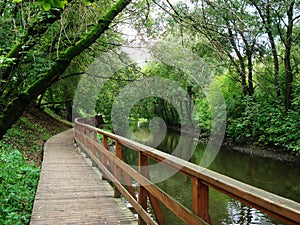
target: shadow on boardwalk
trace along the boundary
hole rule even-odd
[[[43,224],[41,225],[52,224],[137,224],[137,221],[131,212],[120,199],[113,198],[113,189],[107,182],[101,179],[101,175],[97,169],[93,168],[79,151],[73,146],[73,131],[72,129],[54,136],[46,142],[44,149],[44,158],[42,166],[41,174],[36,195],[30,225]]]

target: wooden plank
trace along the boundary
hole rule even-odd
[[[113,198],[113,190],[107,181],[101,180],[101,175],[96,168],[91,167],[91,163],[87,161],[84,157],[74,146],[72,142],[73,131],[69,130],[53,137],[45,143],[44,152],[44,160],[42,166],[41,174],[36,195],[30,225],[65,224],[137,224],[137,220],[131,212],[120,199]]]

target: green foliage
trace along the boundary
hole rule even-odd
[[[100,94],[98,89],[98,96],[95,109],[96,113],[100,113],[105,116],[106,120],[109,122],[111,119],[111,112],[113,104],[121,89],[128,85],[132,82],[140,78],[141,74],[139,73],[139,69],[136,65],[132,65],[119,70],[117,72],[113,74],[113,76],[106,80],[101,80],[104,84],[102,88]]]
[[[28,224],[30,220],[31,212],[38,181],[39,175],[39,169],[32,165],[29,165],[20,152],[2,141],[0,143],[0,189],[0,224]]]
[[[226,72],[221,75],[217,76],[216,76],[212,83],[212,85],[218,85],[218,86],[221,90],[224,97],[225,103],[226,101],[226,106],[227,116],[231,118],[239,117],[243,111],[245,107],[241,104],[241,100],[243,95],[242,90],[239,85],[239,83],[235,81],[234,76],[233,74],[228,74],[230,73]]]
[[[270,145],[292,149],[299,152],[299,113],[300,109],[299,40],[296,36],[299,32],[297,2],[294,8],[293,31],[292,38],[287,37],[287,10],[295,1],[272,1],[268,5],[258,1],[208,1],[178,2],[171,8],[161,1],[155,2],[166,8],[168,13],[158,10],[150,2],[142,0],[129,5],[128,12],[134,12],[119,20],[132,25],[144,34],[169,38],[171,42],[182,44],[204,59],[204,61],[212,65],[219,75],[214,81],[221,89],[225,99],[229,121],[227,134],[233,141],[255,143],[261,145]],[[61,53],[82,39],[110,8],[113,2],[109,0],[96,1],[38,0],[39,5],[31,1],[14,0],[0,2],[2,28],[1,32],[0,51],[1,72],[11,67],[8,77],[0,81],[0,110],[2,114],[7,106],[22,93],[43,77],[56,66],[55,74],[59,74],[59,67],[64,67],[63,62],[54,63]],[[79,79],[76,73],[91,72],[90,76],[102,76],[103,86],[94,93],[91,89],[92,83],[87,83],[80,99],[81,106],[94,105],[97,98],[96,109],[88,113],[92,115],[96,112],[103,113],[109,122],[113,103],[120,90],[134,80],[141,79],[145,76],[162,77],[175,82],[189,94],[196,108],[200,123],[201,130],[208,133],[211,126],[210,105],[195,81],[192,80],[178,68],[174,68],[159,62],[150,62],[141,74],[134,67],[118,71],[110,80],[96,71],[87,71],[91,63],[104,52],[114,48],[123,40],[117,32],[106,31],[96,43],[73,60],[65,71],[53,86],[40,95],[40,103],[61,115],[66,114],[70,116],[71,104]],[[181,122],[169,102],[153,97],[141,100],[131,111],[130,117],[135,120],[141,117],[149,119],[155,116],[163,117],[167,123],[177,125]],[[26,135],[30,136],[35,129],[23,119],[22,124],[28,128],[28,133],[18,129],[9,130],[9,135],[20,140],[20,144],[27,144]],[[241,85],[244,77],[245,86],[254,85],[254,99],[243,99]],[[291,108],[287,113],[282,108],[289,87],[292,87]],[[287,46],[292,46],[290,63],[293,69],[285,68]],[[274,70],[274,49],[279,60],[278,75]],[[286,72],[293,70],[293,85],[288,85]],[[275,41],[275,49],[272,48],[267,31],[270,31]],[[192,106],[186,101],[182,101],[183,111]],[[8,57],[14,48],[18,54]],[[174,49],[173,57],[182,55]],[[104,57],[106,61],[111,66],[110,58]],[[46,23],[47,31],[40,30]],[[49,22],[56,14],[57,20]],[[253,72],[251,80],[248,72]],[[291,45],[286,42],[293,39]],[[85,109],[79,107],[79,113]],[[11,114],[19,110],[10,110]],[[177,18],[170,18],[173,13]],[[189,115],[190,119],[196,115]],[[16,57],[21,57],[19,62]]]
[[[4,136],[3,141],[8,144],[12,147],[18,149],[23,148],[23,155],[26,157],[34,153],[38,153],[40,151],[40,147],[35,142],[34,144],[33,140],[36,140],[36,135],[41,133],[42,134],[49,138],[49,134],[45,128],[32,123],[27,119],[23,117],[21,117],[17,125],[18,126],[13,126],[13,128],[8,130],[6,135]],[[46,140],[48,139],[43,139]],[[28,149],[25,148],[27,147]]]
[[[227,133],[228,137],[238,143],[257,144],[263,146],[268,146],[282,148],[295,151],[296,153],[300,154],[300,129],[299,131],[300,123],[300,117],[298,112],[290,110],[287,113],[284,108],[271,105],[262,104],[246,98],[242,103],[246,109],[239,118],[229,118],[228,122]]]
[[[40,172],[40,167],[42,151],[42,146],[45,140],[49,139],[54,134],[66,129],[68,127],[55,120],[45,113],[41,112],[35,108],[29,108],[14,126],[10,129],[8,131],[0,142],[0,224],[8,225],[13,224],[29,224],[33,204]]]
[[[111,77],[104,85],[98,97],[96,104],[96,112],[105,116],[107,122],[110,122],[112,105],[117,103],[119,107],[127,102],[120,102],[116,103],[116,98],[125,86],[132,84],[133,81],[138,81],[138,85],[143,88],[139,90],[139,93],[132,93],[133,98],[139,98],[138,94],[143,98],[131,108],[129,117],[136,122],[139,118],[143,118],[149,121],[154,117],[159,117],[163,119],[168,126],[178,126],[188,124],[193,118],[192,112],[193,102],[188,100],[186,93],[188,93],[192,99],[200,95],[198,86],[188,76],[178,69],[171,67],[159,62],[150,62],[141,69],[135,66],[120,70]],[[183,93],[179,90],[167,87],[160,87],[164,90],[168,90],[165,93],[165,97],[171,99],[172,95],[178,98],[174,98],[172,103],[165,99],[162,99],[158,97],[153,97],[159,92],[152,86],[148,86],[147,79],[150,77],[157,77],[174,82],[185,91],[185,95],[178,95]],[[150,89],[153,90],[153,96],[143,96],[144,90],[146,91]],[[179,113],[183,114],[188,115],[184,118],[179,118]],[[181,112],[176,112],[175,105],[178,107]],[[132,91],[130,88],[128,92]]]
[[[68,1],[66,0],[38,0],[37,2],[42,5],[44,10],[47,11],[51,9],[51,8],[55,8],[64,9],[66,5],[67,3],[68,5]]]
[[[211,125],[211,120],[210,107],[209,107],[207,99],[203,98],[205,99],[197,99],[195,105],[198,115],[199,120],[199,124],[201,131],[201,135],[207,135],[210,133]]]

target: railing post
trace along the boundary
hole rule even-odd
[[[104,148],[108,151],[108,137],[105,135],[103,135],[103,144]],[[107,159],[105,155],[103,153],[101,157],[102,163],[105,167],[107,167]],[[102,180],[107,180],[107,178],[103,170],[102,172]]]
[[[81,124],[78,128],[79,134],[79,140],[82,144],[82,129]]]
[[[207,185],[203,184],[199,178],[193,177],[192,180],[192,211],[205,221],[210,224],[211,224],[211,222],[209,214],[209,189]]]
[[[90,150],[89,148],[90,146],[88,138],[90,137],[90,133],[88,128],[85,128],[85,144],[86,148]]]
[[[93,134],[93,140],[97,142],[98,142],[97,138],[98,140],[97,131],[95,131],[93,132],[94,136]],[[96,155],[97,149],[96,147],[93,147],[93,154]]]
[[[83,128],[80,124],[79,129],[79,139],[81,143],[82,145],[83,143],[83,139],[84,133],[83,132]]]
[[[93,133],[93,140],[96,142],[98,142],[97,137],[98,139],[97,135],[97,131],[94,130]],[[93,144],[92,147],[92,151],[93,155],[97,157],[96,151],[97,153],[97,149]],[[95,162],[92,160],[92,165],[93,167],[97,166]]]
[[[122,146],[120,142],[118,141],[115,142],[116,146],[116,150],[115,148],[116,156],[120,159],[122,159]],[[121,181],[121,169],[115,165],[115,169],[114,170],[116,179],[119,181]],[[115,198],[119,198],[121,195],[120,191],[115,187],[114,190],[114,196]]]
[[[139,151],[138,158],[138,163],[139,171],[143,176],[147,177],[148,175],[148,157],[144,155],[141,151]],[[147,212],[147,190],[140,184],[139,183],[138,190],[138,202]],[[141,217],[140,215],[138,219],[138,224],[141,225],[146,225],[146,224]]]

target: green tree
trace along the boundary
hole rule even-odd
[[[108,2],[104,4],[101,10],[89,26],[86,27],[85,32],[80,33],[75,39],[64,36],[66,40],[70,43],[61,49],[56,46],[62,43],[59,40],[62,35],[58,35],[58,41],[54,43],[56,50],[56,56],[50,59],[46,69],[37,73],[36,77],[28,80],[26,76],[19,80],[18,74],[14,74],[19,68],[24,57],[20,60],[14,55],[24,54],[28,55],[33,47],[41,47],[42,43],[40,41],[46,31],[50,32],[54,22],[48,22],[47,18],[59,18],[63,10],[58,8],[64,8],[67,2],[58,1],[56,6],[52,1],[47,1],[43,2],[44,9],[49,9],[50,11],[45,12],[46,17],[41,19],[40,14],[33,14],[34,20],[38,21],[33,28],[31,24],[27,26],[21,38],[18,37],[16,42],[9,52],[14,52],[2,57],[2,61],[8,62],[1,65],[1,100],[6,106],[1,110],[0,123],[0,136],[2,137],[11,126],[20,116],[29,103],[36,99],[39,95],[44,93],[50,86],[60,78],[74,59],[87,49],[94,43],[109,29],[110,25],[115,18],[130,2],[130,0],[120,0],[112,4]],[[5,73],[6,68],[14,67],[9,74],[9,76]],[[51,11],[58,12],[58,16],[54,17]],[[43,58],[46,62],[48,52],[46,51]],[[35,3],[25,3],[29,6],[35,6]],[[42,30],[36,29],[44,26],[47,28]],[[34,34],[30,34],[31,29],[35,30]],[[27,44],[28,39],[33,44]],[[30,74],[30,68],[25,74]],[[72,7],[72,2],[67,5]],[[72,24],[73,20],[68,22]],[[82,6],[79,2],[77,5]],[[57,39],[54,35],[53,39]],[[13,49],[17,49],[16,53]],[[14,88],[18,89],[15,92]]]
[[[293,93],[294,79],[297,66],[293,54],[293,49],[297,47],[299,36],[298,32],[299,12],[297,9],[299,2],[294,0],[282,1],[273,0],[257,1],[234,0],[226,1],[220,0],[216,1],[204,0],[199,0],[192,3],[187,3],[181,2],[174,4],[162,1],[154,1],[164,12],[163,24],[168,22],[169,26],[164,25],[162,33],[177,31],[173,26],[178,26],[177,32],[182,38],[186,37],[196,40],[195,36],[199,36],[198,40],[202,42],[201,37],[204,37],[209,43],[210,49],[216,53],[220,58],[221,63],[228,68],[233,67],[238,75],[237,80],[241,85],[244,95],[255,96],[255,90],[262,89],[266,90],[265,94],[271,96],[276,103],[285,105],[286,110],[290,109],[294,94]],[[267,76],[271,75],[271,83],[274,86],[268,90],[257,82],[256,77],[261,76],[255,69],[255,62],[265,62],[265,72]],[[283,70],[283,79],[280,77]],[[198,47],[203,48],[203,44]],[[199,53],[204,52],[200,50]]]

